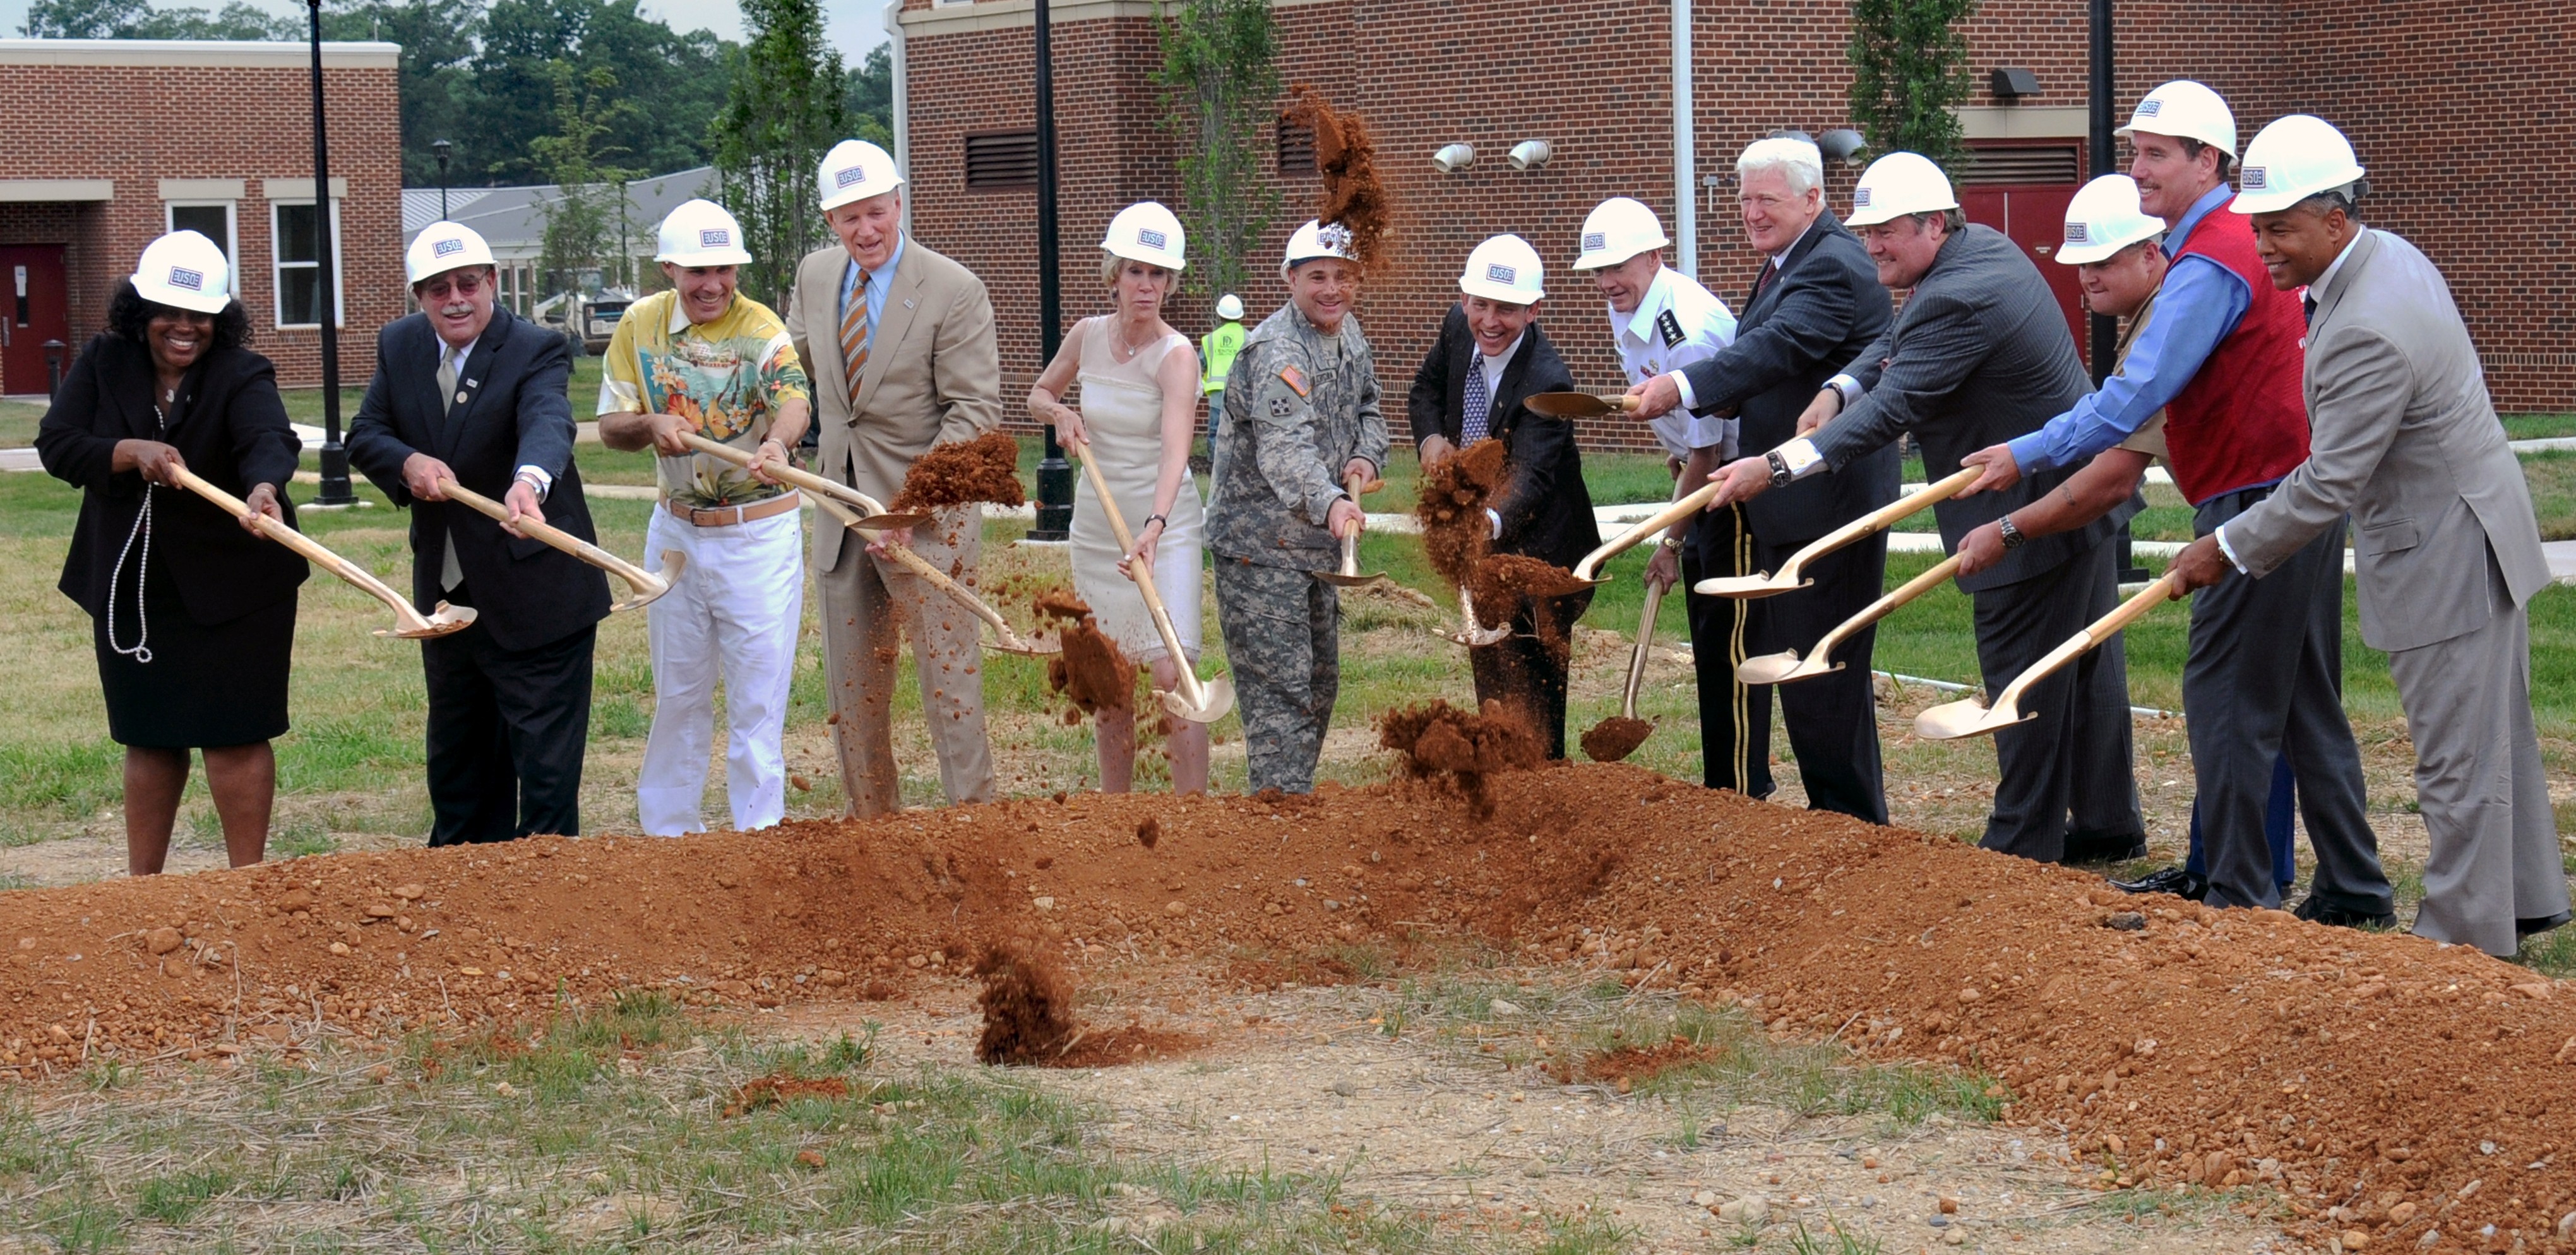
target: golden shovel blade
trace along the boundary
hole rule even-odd
[[[925,513],[895,513],[889,512],[850,519],[844,525],[849,528],[876,531],[904,530],[921,526],[932,521],[932,516]]]
[[[1929,708],[1919,713],[1914,722],[1915,735],[1928,739],[1950,740],[1988,734],[2038,717],[2036,710],[2026,715],[2019,711],[2017,702],[1990,709],[1977,697],[1969,697]]]
[[[1736,599],[1755,599],[1773,596],[1805,588],[1814,582],[1810,579],[1783,579],[1767,575],[1705,578],[1694,585],[1692,591],[1700,595]]]
[[[1202,681],[1200,685],[1205,703],[1204,707],[1191,707],[1184,693],[1174,690],[1155,690],[1156,695],[1166,710],[1174,716],[1193,723],[1211,724],[1220,720],[1233,710],[1235,702],[1235,692],[1229,676],[1221,674]]]
[[[657,584],[647,589],[630,585],[628,598],[611,603],[610,611],[614,613],[643,608],[669,591],[686,566],[686,554],[676,550],[664,550],[660,571],[647,573]]]
[[[1534,394],[1524,399],[1525,406],[1532,412],[1546,417],[1572,419],[1599,417],[1632,412],[1636,403],[1625,395],[1608,397],[1578,392],[1550,392]]]
[[[421,620],[418,626],[406,623],[393,629],[378,629],[373,633],[377,636],[390,636],[406,639],[435,639],[464,630],[475,622],[479,612],[474,606],[457,607],[442,601],[437,603],[432,613]]]
[[[1750,657],[1739,664],[1736,674],[1739,683],[1750,685],[1787,683],[1829,674],[1841,670],[1843,664],[1828,661],[1829,655],[1819,655],[1802,660],[1795,649],[1772,654]]]

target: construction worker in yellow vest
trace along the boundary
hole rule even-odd
[[[1246,333],[1241,322],[1245,308],[1237,295],[1226,292],[1215,305],[1219,324],[1200,339],[1200,357],[1203,369],[1202,391],[1208,398],[1208,446],[1213,451],[1223,403],[1223,394],[1228,374],[1245,341]]]

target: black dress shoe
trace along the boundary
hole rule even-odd
[[[2107,882],[2112,888],[2131,894],[2162,893],[2197,901],[2204,899],[2208,889],[2207,879],[2192,874],[2185,867],[2177,865],[2156,871],[2138,879],[2127,881],[2112,879]]]
[[[2070,865],[2111,863],[2146,857],[2147,851],[2144,835],[2135,833],[2118,835],[2093,832],[2069,832],[2064,839],[2063,863]]]
[[[2298,918],[2336,927],[2394,929],[2397,921],[2394,912],[2373,912],[2338,909],[2327,905],[2313,894],[2300,902],[2292,913]]]
[[[2549,931],[2569,923],[2571,919],[2571,912],[2560,912],[2549,916],[2530,918],[2517,918],[2516,923],[2517,936],[2526,936]]]

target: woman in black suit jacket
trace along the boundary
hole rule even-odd
[[[291,480],[299,453],[266,358],[247,350],[248,317],[230,297],[224,258],[204,237],[185,232],[156,241],[112,300],[104,330],[79,355],[41,426],[37,444],[45,469],[85,492],[59,589],[91,613],[111,735],[126,748],[123,777],[130,874],[157,874],[163,866],[193,747],[201,749],[232,866],[261,860],[275,791],[274,738],[287,730],[287,685],[298,586],[309,574],[304,560],[176,483],[172,472],[184,466],[273,518],[294,522],[278,488]]]

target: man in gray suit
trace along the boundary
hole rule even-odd
[[[2268,498],[2187,548],[2176,560],[2177,595],[2240,574],[2262,579],[2350,512],[2364,642],[2388,653],[2418,757],[2418,794],[2431,845],[2416,933],[2510,957],[2523,936],[2568,922],[2570,901],[2531,711],[2526,601],[2550,581],[2526,484],[2493,408],[2475,351],[2443,276],[2419,250],[2393,233],[2366,229],[2352,216],[2365,174],[2344,137],[2321,119],[2297,114],[2274,121],[2248,146],[2234,211],[2252,215],[2260,254],[2276,288],[2306,287],[2309,330],[2303,389],[2312,428],[2310,454]]]
[[[1745,499],[1812,474],[1846,471],[1906,432],[1921,446],[1928,475],[1945,478],[1971,452],[2037,429],[2088,392],[2086,375],[2047,281],[2017,245],[1989,227],[1965,225],[1947,179],[1929,159],[1900,151],[1875,161],[1858,183],[1850,224],[1860,231],[1884,287],[1913,290],[1892,325],[1818,393],[1786,445],[1726,466],[1717,504]],[[1982,846],[2045,862],[2093,862],[2143,855],[2145,834],[2134,785],[2124,652],[2117,638],[2033,686],[2023,702],[2040,716],[1996,735],[2000,778]],[[1957,582],[1972,598],[1981,672],[1996,689],[2117,603],[2111,536],[2136,508],[2134,503],[2074,530],[2015,541],[1999,563]],[[2072,473],[2064,467],[2024,479],[2008,489],[1934,506],[1945,546],[1954,549],[1968,532],[2047,495]]]

